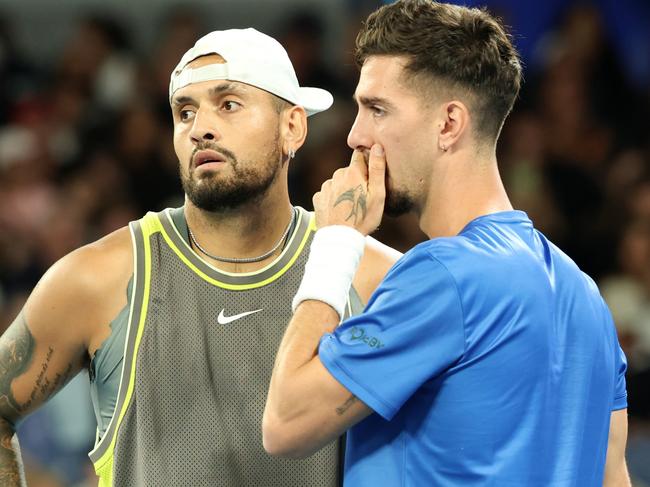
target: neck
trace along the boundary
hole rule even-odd
[[[267,195],[260,201],[245,204],[235,209],[216,212],[209,212],[196,207],[186,198],[185,211],[186,221],[196,240],[203,249],[212,255],[237,259],[258,257],[272,249],[284,233],[292,218],[292,207],[286,193],[278,197]],[[191,244],[198,255],[212,265],[229,272],[251,272],[266,266],[282,251],[283,245],[274,253],[262,261],[249,263],[224,263],[204,255],[195,245]]]
[[[513,210],[500,177],[495,154],[479,155],[467,149],[458,149],[444,154],[436,163],[436,168],[432,173],[428,192],[420,214],[420,228],[431,238],[457,235],[469,222],[478,217],[501,211]]]

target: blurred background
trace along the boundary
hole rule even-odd
[[[63,255],[142,216],[144,212],[183,204],[172,142],[172,126],[167,94],[170,71],[196,39],[210,30],[252,26],[278,38],[288,51],[302,85],[326,87],[335,95],[334,108],[311,119],[308,142],[292,163],[289,183],[294,203],[311,209],[311,196],[332,173],[350,160],[345,138],[356,113],[351,99],[358,75],[351,56],[354,40],[362,19],[382,2],[358,0],[207,0],[179,5],[176,0],[0,0],[0,332],[12,322],[34,285],[49,266]],[[538,227],[595,279],[612,310],[628,361],[629,425],[628,462],[636,486],[650,486],[650,134],[650,1],[628,0],[519,2],[515,0],[456,3],[487,6],[510,26],[525,65],[525,82],[521,96],[503,131],[498,148],[501,171],[514,206],[527,212]],[[88,376],[82,373],[46,406],[20,424],[20,440],[31,486],[74,486],[97,485],[87,454],[94,440],[94,419],[87,386]],[[412,217],[385,220],[376,237],[403,251],[424,239]]]

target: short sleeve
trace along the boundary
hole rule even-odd
[[[627,363],[625,355],[619,344],[617,347],[617,357],[616,361],[617,369],[616,371],[617,375],[615,387],[615,393],[612,410],[618,410],[627,408],[627,401],[626,380],[625,375],[627,368]]]
[[[416,252],[417,248],[404,256],[391,270],[371,298],[363,313],[347,320],[332,333],[322,336],[319,347],[320,360],[332,375],[347,389],[385,419],[391,419],[408,399],[426,382],[440,375],[463,355],[465,344],[462,309],[456,285],[448,270],[426,251]]]

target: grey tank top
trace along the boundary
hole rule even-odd
[[[127,291],[129,303],[112,324],[111,336],[98,351],[91,366],[92,395],[98,422],[98,445],[90,455],[94,463],[112,449],[112,485],[256,486],[336,486],[339,481],[339,449],[337,444],[330,445],[308,459],[298,461],[272,458],[263,451],[261,437],[261,420],[275,354],[291,315],[290,302],[301,280],[313,232],[310,213],[298,208],[298,221],[282,254],[271,264],[258,272],[245,274],[224,273],[202,261],[189,247],[183,208],[149,215],[131,226],[136,258],[136,271]],[[352,290],[347,314],[360,312],[363,306],[356,291]]]

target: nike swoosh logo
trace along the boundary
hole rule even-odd
[[[222,309],[217,318],[218,323],[223,325],[228,324],[239,319],[252,314],[262,311],[262,309],[255,310],[242,313],[226,317],[224,314],[225,309]]]

